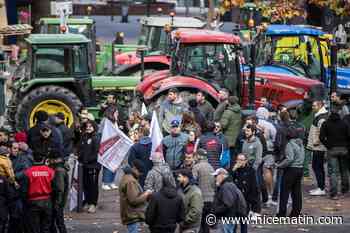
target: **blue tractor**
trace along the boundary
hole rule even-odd
[[[332,44],[332,35],[327,34],[320,29],[312,26],[294,25],[269,25],[259,32],[254,39],[256,47],[256,55],[255,57],[257,66],[255,71],[266,73],[290,75],[298,77],[305,77],[318,80],[324,83],[326,87],[332,90],[336,90],[346,97],[350,97],[350,68],[341,68],[336,66],[336,46]]]

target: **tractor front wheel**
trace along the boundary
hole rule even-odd
[[[55,86],[51,85],[49,86],[44,86],[36,88],[28,93],[23,99],[17,108],[17,112],[15,118],[16,128],[21,130],[24,129],[28,129],[32,127],[36,124],[35,114],[39,111],[45,111],[51,116],[61,111],[65,116],[65,122],[68,127],[71,127],[76,119],[78,111],[82,105],[80,99],[70,90],[66,88],[59,86]]]

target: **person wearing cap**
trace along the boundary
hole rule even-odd
[[[176,183],[171,170],[168,164],[164,161],[163,154],[160,152],[156,152],[151,156],[153,164],[153,165],[152,169],[148,172],[145,182],[144,189],[147,190],[151,190],[154,192],[159,192],[161,189],[163,184],[162,179],[166,179],[170,181],[175,187]]]
[[[235,166],[230,170],[230,174],[233,179],[233,181],[236,185],[241,191],[247,203],[248,210],[252,211],[256,216],[258,211],[259,212],[261,208],[260,206],[261,204],[258,197],[260,196],[259,189],[257,183],[256,176],[256,172],[248,162],[248,158],[246,154],[241,153],[236,156]],[[241,225],[241,229],[245,228],[241,233],[247,232],[246,225],[244,226]]]
[[[211,213],[212,205],[215,193],[215,179],[213,175],[214,171],[213,167],[209,163],[207,157],[207,152],[203,149],[198,149],[196,153],[198,158],[198,162],[194,165],[192,170],[194,178],[195,178],[202,193],[203,200],[204,204],[202,212],[202,217],[201,224],[200,233],[209,233],[209,227],[206,222],[206,216]]]
[[[160,106],[159,119],[159,123],[164,131],[169,134],[171,131],[171,123],[174,118],[179,118],[181,122],[181,119],[182,113],[188,109],[187,105],[179,95],[179,90],[175,88],[171,88],[168,92],[167,98],[162,102]]]
[[[132,162],[131,166],[127,165],[124,168],[124,174],[119,184],[120,211],[121,218],[122,224],[127,226],[128,233],[139,233],[140,223],[145,222],[145,206],[148,199],[152,192],[151,190],[147,190],[143,193],[143,189],[139,183],[138,179],[139,179],[144,170],[143,162],[137,159]]]
[[[144,186],[146,177],[148,173],[152,168],[153,164],[150,158],[151,154],[152,145],[152,141],[150,137],[149,136],[149,130],[145,128],[140,128],[138,131],[139,141],[131,146],[128,152],[128,162],[130,166],[135,159],[141,160],[143,164],[145,169],[143,173],[139,178],[140,185],[143,187]]]
[[[34,117],[35,117],[36,124],[28,130],[27,135],[28,141],[28,145],[33,151],[38,145],[38,141],[37,141],[41,136],[41,132],[40,132],[43,127],[43,125],[45,126],[50,125],[52,136],[58,143],[63,145],[63,137],[61,133],[58,129],[54,128],[52,128],[49,122],[49,116],[47,112],[43,111],[40,111],[36,112]]]
[[[185,210],[185,216],[184,220],[180,225],[180,232],[185,233],[198,233],[200,228],[202,215],[203,205],[203,200],[201,191],[195,183],[192,171],[188,169],[182,169],[177,171],[177,180],[183,192],[184,196],[183,198]]]
[[[166,177],[161,177],[160,181],[162,184],[162,188],[151,196],[149,203],[146,210],[145,217],[146,217],[145,221],[149,226],[151,233],[174,233],[176,229],[177,225],[184,221],[184,217],[185,213],[184,208],[184,203],[182,197],[177,193],[176,186],[173,182]],[[165,207],[167,208],[160,208]]]
[[[52,126],[50,124],[46,123],[41,123],[39,127],[39,135],[35,137],[35,138],[31,140],[33,144],[31,148],[34,152],[35,153],[39,153],[45,156],[46,159],[62,159],[63,161],[64,156],[64,152],[62,141],[58,138],[54,136],[54,130]]]
[[[70,153],[71,155],[73,151],[73,132],[65,123],[65,115],[61,112],[57,112],[54,118],[54,123],[56,127],[61,133],[63,137],[63,141],[64,155],[65,158],[69,157]]]
[[[217,188],[214,199],[213,206],[213,212],[215,215],[217,220],[220,221],[221,218],[225,217],[227,218],[232,217],[236,217],[241,215],[245,216],[247,211],[247,205],[243,195],[236,185],[234,184],[232,179],[229,174],[228,171],[223,168],[219,168],[211,175],[215,176],[216,184]],[[222,224],[221,222],[220,227],[222,233],[231,233],[235,232],[236,227],[234,223]]]
[[[180,125],[180,121],[176,119],[175,119],[171,121],[171,129],[170,134],[163,138],[162,142],[165,162],[166,161],[169,165],[170,167],[173,171],[181,167],[182,162],[182,159],[184,155],[185,149],[186,146],[189,138],[188,135],[182,132],[181,131]]]
[[[214,132],[215,128],[215,123],[213,122],[207,122],[206,128],[202,131],[204,132],[200,137],[198,143],[198,148],[201,148],[207,151],[207,157],[210,165],[215,169],[219,168],[220,166],[220,157],[223,147],[221,141],[218,136],[216,136]]]

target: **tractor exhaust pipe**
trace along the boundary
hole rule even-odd
[[[248,95],[249,93],[248,99],[249,101],[248,105],[248,109],[254,110],[255,108],[255,72],[256,64],[255,60],[256,54],[256,47],[254,43],[251,43],[250,46],[251,51],[250,54],[250,73],[248,83]]]
[[[145,50],[144,49],[140,49],[141,63],[141,81],[145,80],[144,79],[144,73],[145,69],[144,62],[144,54]]]

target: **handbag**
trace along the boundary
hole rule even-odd
[[[337,147],[333,147],[327,151],[327,154],[331,157],[340,157],[347,156],[348,154],[348,149],[345,147],[339,146],[335,146]]]
[[[220,165],[222,168],[226,168],[224,167],[229,166],[231,161],[229,160],[231,160],[230,151],[229,149],[224,149],[223,145],[222,148],[222,152],[220,156]]]

